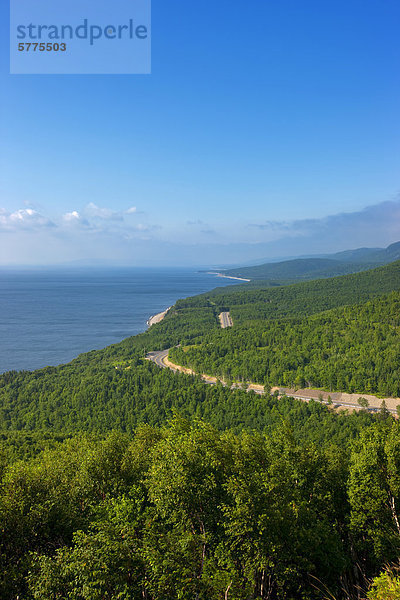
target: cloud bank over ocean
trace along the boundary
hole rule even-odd
[[[2,265],[35,264],[58,264],[78,260],[83,262],[92,260],[137,265],[194,265],[243,263],[251,260],[340,251],[344,249],[368,246],[385,246],[400,239],[400,198],[369,206],[359,211],[329,215],[322,218],[278,221],[268,220],[244,223],[204,221],[200,219],[193,221],[177,217],[175,226],[166,228],[157,223],[154,216],[133,206],[117,211],[90,202],[81,208],[74,207],[60,215],[46,215],[43,208],[27,207],[10,212],[0,208],[0,260]]]

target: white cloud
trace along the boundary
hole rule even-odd
[[[122,221],[123,217],[121,213],[112,210],[108,208],[97,206],[95,203],[91,202],[85,207],[85,212],[89,217],[96,218],[108,221]]]
[[[71,221],[78,221],[80,220],[80,216],[78,212],[79,211],[73,211],[63,215],[63,219],[68,222]]]
[[[50,218],[43,210],[26,206],[12,212],[0,208],[0,230],[8,233],[0,237],[5,256],[16,256],[21,263],[39,261],[51,251],[51,259],[55,261],[98,256],[135,256],[140,263],[153,253],[160,264],[190,264],[213,264],[217,258],[222,263],[232,263],[268,257],[296,256],[301,254],[324,253],[364,246],[386,246],[392,242],[400,240],[400,200],[370,206],[358,212],[331,215],[321,219],[274,221],[261,220],[257,223],[237,223],[229,221],[223,224],[188,221],[184,217],[170,226],[165,222],[163,228],[147,221],[146,216],[135,218],[142,213],[131,207],[119,212],[91,203],[84,208],[72,208],[64,213]]]
[[[70,226],[79,227],[90,228],[90,224],[87,219],[83,218],[79,212],[75,210],[65,213],[62,218],[64,224]]]
[[[62,215],[61,222],[61,228],[76,229],[83,229],[92,235],[114,236],[114,238],[119,236],[125,239],[136,239],[140,238],[145,234],[160,228],[156,225],[142,223],[132,223],[128,216],[143,214],[134,207],[130,207],[122,211],[115,211],[105,207],[100,207],[93,202],[91,202],[84,207],[82,211],[74,210],[69,211]]]
[[[24,209],[19,209],[14,212],[10,213],[1,208],[0,214],[0,227],[7,230],[30,229],[36,229],[44,227],[55,227],[54,223],[49,219],[43,216],[32,208],[28,208]]]

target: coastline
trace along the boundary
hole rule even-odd
[[[217,277],[225,278],[242,281],[246,282],[250,282],[251,280],[252,279],[248,279],[239,277],[225,275],[221,273],[217,272],[207,272],[207,274],[214,275],[219,276]]]
[[[167,313],[172,307],[170,306],[165,310],[152,316],[148,319],[146,323],[147,323],[148,327],[150,327],[155,324],[160,322],[163,320]]]
[[[100,269],[86,267],[81,269],[38,269],[3,272],[0,294],[0,310],[3,317],[0,327],[1,344],[0,351],[0,374],[10,371],[32,371],[68,363],[79,355],[95,350],[101,350],[132,336],[148,331],[150,319],[155,315],[154,308],[162,312],[170,306],[169,302],[207,292],[218,286],[229,286],[229,281],[220,283],[203,272],[199,275],[195,268],[143,269],[134,267],[117,269],[105,267]],[[50,316],[42,315],[41,307],[47,302],[50,289],[54,304],[54,319],[48,327]],[[105,280],[109,285],[107,295],[99,292]],[[67,302],[65,295],[65,281],[75,284],[68,288]],[[10,298],[20,296],[22,301],[14,305]],[[105,323],[101,315],[109,315]],[[15,320],[6,317],[15,313]],[[31,349],[34,338],[36,351]],[[94,297],[97,309],[93,310]],[[153,286],[157,277],[157,287]],[[47,336],[42,336],[45,328]]]

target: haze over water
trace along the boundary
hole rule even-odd
[[[187,269],[160,269],[136,268],[98,269],[71,270],[0,271],[0,372],[11,370],[30,370],[68,362],[81,353],[102,348],[145,330],[148,318],[173,304],[178,299],[208,291],[217,286],[237,284],[238,282]]]

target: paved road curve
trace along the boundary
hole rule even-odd
[[[167,365],[164,364],[164,359],[168,356],[169,350],[168,348],[167,350],[150,352],[146,355],[146,359],[150,360],[156,364],[158,366],[162,368],[167,368]]]
[[[173,372],[177,372],[180,369],[175,369],[170,366],[165,364],[164,360],[168,357],[169,349],[166,350],[149,352],[146,356],[146,359],[150,360],[158,366],[162,368],[170,368]],[[333,407],[337,407],[341,406],[345,408],[354,408],[359,410],[360,406],[357,404],[334,401],[332,404]],[[288,396],[307,402],[312,400],[317,401],[315,398],[298,395],[291,393]],[[262,396],[265,393],[260,389],[253,389],[249,386],[246,391],[253,391]],[[215,385],[217,381],[210,381],[210,378],[206,379],[202,377],[204,382],[209,385]],[[368,407],[367,410],[373,412],[377,412],[381,409],[374,407]],[[233,384],[231,389],[238,389],[242,386],[238,384]],[[390,413],[395,414],[397,411],[392,409],[388,409]],[[324,404],[328,404],[325,400],[320,402]]]

